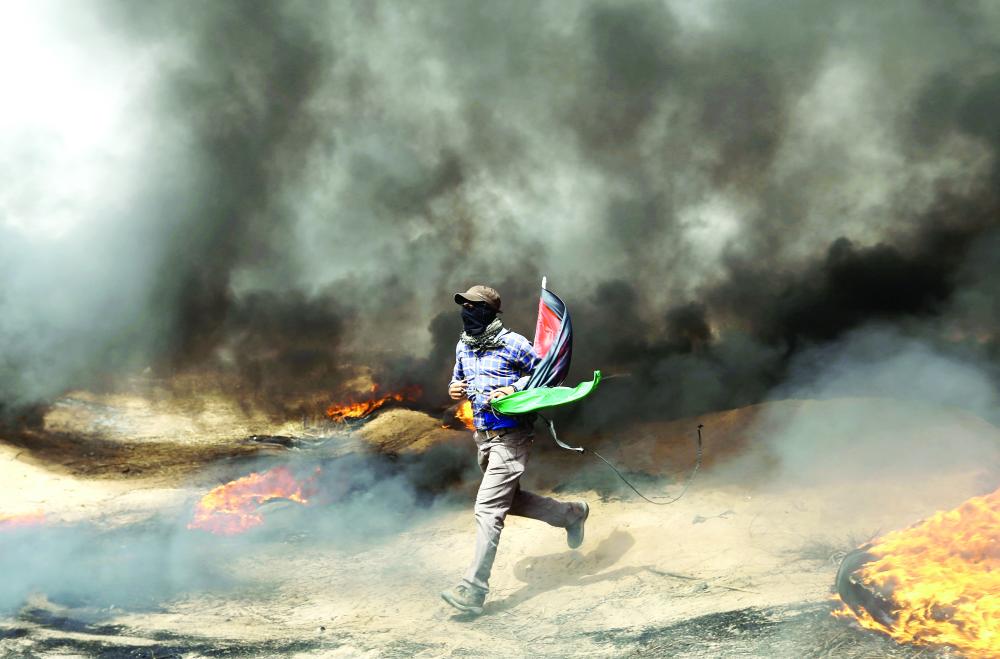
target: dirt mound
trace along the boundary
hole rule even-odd
[[[380,451],[391,453],[411,453],[424,451],[435,445],[466,440],[471,441],[469,432],[453,430],[443,426],[440,420],[425,413],[406,409],[393,409],[382,412],[359,428],[356,435]]]

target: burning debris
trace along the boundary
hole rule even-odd
[[[470,400],[464,400],[456,409],[455,414],[455,418],[461,422],[468,430],[475,430],[472,407]]]
[[[459,430],[463,429],[471,431],[475,431],[474,419],[470,400],[464,400],[457,404],[446,408],[442,418],[441,428],[452,430]]]
[[[255,472],[215,488],[202,497],[196,507],[193,518],[186,528],[203,530],[220,535],[232,535],[244,532],[263,523],[263,517],[258,508],[266,502],[282,499],[306,506],[316,491],[315,474],[319,474],[319,467],[313,476],[303,481],[297,480],[288,467],[280,466],[261,473]]]
[[[326,417],[335,422],[344,422],[351,420],[363,419],[390,402],[396,402],[413,401],[419,398],[422,392],[420,388],[415,386],[408,387],[398,392],[377,396],[378,385],[372,385],[371,391],[372,397],[366,400],[341,404],[331,404],[326,411]]]
[[[866,628],[887,634],[897,642],[929,646],[951,646],[967,657],[994,657],[1000,644],[1000,493],[999,489],[990,494],[970,499],[952,511],[943,511],[909,528],[893,532],[845,556],[837,577],[837,586],[843,605],[834,615],[853,619]]]

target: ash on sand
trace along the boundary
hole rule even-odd
[[[629,472],[648,475],[652,495],[670,495],[692,464],[691,428],[705,423],[705,467],[689,493],[673,506],[652,507],[631,499],[623,488],[610,490],[587,459],[550,447],[540,434],[525,487],[591,501],[586,544],[578,551],[567,550],[563,532],[527,519],[508,518],[484,616],[465,620],[439,602],[437,592],[457,580],[472,551],[472,498],[478,476],[469,434],[441,429],[439,420],[413,411],[393,410],[345,436],[334,461],[354,477],[343,498],[333,498],[302,515],[299,506],[267,510],[261,532],[218,539],[183,529],[193,501],[218,482],[219,466],[199,473],[175,464],[158,473],[149,461],[140,474],[46,463],[45,457],[0,443],[2,477],[14,485],[4,505],[30,512],[41,503],[48,520],[61,520],[73,551],[62,560],[63,567],[82,570],[68,596],[60,581],[36,580],[34,589],[9,606],[0,622],[0,656],[203,657],[234,656],[619,656],[623,654],[688,657],[929,657],[934,653],[900,646],[829,615],[838,558],[880,529],[898,528],[967,499],[997,474],[995,455],[975,454],[979,447],[1000,441],[1000,430],[980,419],[946,408],[919,416],[892,401],[783,401],[666,424],[639,424],[620,437],[581,437]],[[818,427],[825,418],[840,420],[819,441],[849,443],[858,430],[843,419],[856,418],[883,451],[892,432],[908,437],[911,451],[927,442],[947,440],[951,454],[964,457],[948,462],[934,449],[936,465],[914,489],[913,471],[853,470],[849,480],[806,475],[798,446],[794,474],[785,473],[780,459],[786,437],[778,437],[773,418],[794,419],[789,427]],[[240,427],[212,435],[213,457],[252,435],[296,437],[289,427]],[[72,524],[92,524],[100,542],[73,542]],[[11,572],[32,565],[27,553],[6,547]],[[260,449],[308,461],[316,454],[293,446]],[[118,540],[137,534],[147,540],[139,554]],[[130,600],[128,586],[145,582],[158,586]],[[892,429],[873,427],[872,415],[893,417]],[[115,452],[124,467],[141,442],[130,451]],[[121,588],[87,590],[88,582]],[[190,564],[206,568],[191,580]],[[162,564],[134,559],[160,555]],[[234,460],[224,460],[225,472],[232,474]],[[196,560],[178,563],[188,551]]]
[[[607,647],[608,652],[654,656],[703,658],[718,657],[807,657],[838,659],[857,659],[926,657],[950,657],[945,650],[939,653],[901,646],[884,637],[869,633],[860,633],[830,616],[831,606],[824,604],[805,605],[763,608],[753,607],[703,615],[661,627],[638,630],[613,630],[592,634],[592,640]]]

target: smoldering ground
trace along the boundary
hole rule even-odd
[[[184,372],[211,375],[248,404],[294,415],[309,392],[338,390],[359,366],[372,367],[379,382],[423,385],[427,405],[439,399],[459,325],[449,294],[475,281],[490,281],[504,293],[507,323],[529,335],[536,285],[543,271],[573,312],[577,338],[574,378],[596,367],[633,376],[606,388],[610,404],[581,410],[580,422],[598,427],[629,415],[677,416],[759,401],[784,380],[795,355],[876,321],[939,346],[951,341],[995,364],[998,122],[997,12],[990,3],[716,3],[638,2],[369,4],[263,3],[104,3],[81,8],[42,6],[6,23],[35,26],[48,48],[4,58],[16,76],[9,113],[32,130],[4,130],[2,252],[7,266],[0,290],[0,393],[9,414],[75,387],[108,387],[147,366],[166,381]],[[66,72],[89,74],[109,106],[77,104]],[[73,141],[88,130],[100,140]],[[103,110],[100,123],[83,110]]]
[[[468,452],[451,445],[438,445],[425,453],[397,456],[352,453],[335,459],[310,452],[235,461],[215,478],[223,482],[277,468],[287,469],[308,492],[307,505],[280,498],[261,503],[249,512],[261,514],[262,524],[234,534],[216,534],[211,525],[191,526],[196,505],[204,491],[193,497],[180,509],[163,511],[144,521],[121,526],[98,523],[64,523],[51,519],[42,524],[0,529],[0,572],[5,575],[0,591],[0,611],[13,614],[39,595],[54,604],[75,609],[95,620],[127,611],[154,610],[179,597],[199,593],[225,593],[259,587],[267,577],[254,570],[244,575],[232,569],[233,560],[250,558],[276,544],[287,545],[291,551],[304,552],[315,546],[359,553],[441,511],[453,508],[460,497],[462,486],[473,482]]]

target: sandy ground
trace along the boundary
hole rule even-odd
[[[292,509],[275,507],[270,533],[251,542],[206,536],[197,542],[205,559],[235,580],[224,588],[174,593],[149,608],[59,602],[40,591],[0,621],[0,656],[204,657],[217,656],[492,656],[740,656],[815,657],[936,656],[917,649],[903,648],[830,617],[832,580],[842,553],[880,532],[908,525],[934,511],[996,488],[1000,429],[956,410],[927,410],[889,401],[823,401],[789,401],[670,423],[637,426],[621,436],[589,439],[655,495],[673,494],[693,458],[692,428],[705,423],[705,465],[688,494],[674,505],[655,507],[628,495],[597,462],[537,443],[526,486],[561,497],[587,500],[592,508],[585,544],[577,552],[566,548],[564,531],[520,518],[507,519],[485,615],[472,620],[443,605],[437,594],[460,577],[472,553],[471,484],[467,483],[390,532],[346,545],[325,534],[312,533]],[[24,436],[0,445],[0,480],[4,485],[2,516],[44,511],[50,524],[88,520],[119,529],[157,516],[180,515],[222,474],[211,466],[261,451],[272,458],[288,451],[245,443],[249,434],[293,434],[297,429],[251,422],[222,407],[198,421],[177,414],[173,420],[136,402],[134,409],[120,404],[87,420],[80,447],[97,440],[131,446],[131,451],[85,450],[114,468],[96,471],[66,458],[69,448],[37,450]],[[377,448],[406,454],[449,443],[473,450],[467,434],[441,429],[439,420],[414,412],[396,409],[328,443],[343,454]],[[197,447],[178,458],[123,471],[145,443],[157,451],[170,444]],[[806,462],[798,445],[772,442],[770,438],[805,428],[824,445]],[[68,403],[55,409],[42,434],[81,431]],[[114,429],[95,427],[102,415],[118,418]],[[190,429],[170,441],[172,424]],[[129,429],[141,425],[147,434],[131,437]],[[862,425],[868,433],[860,443],[855,436]]]

